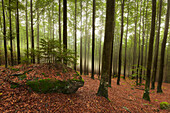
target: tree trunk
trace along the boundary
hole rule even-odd
[[[159,75],[158,83],[157,90],[158,93],[162,93],[163,92],[161,87],[162,87],[163,78],[164,64],[164,60],[165,52],[166,44],[168,33],[169,23],[170,9],[170,0],[168,0],[167,11],[165,25],[164,35],[162,43],[161,52],[160,64]]]
[[[7,68],[8,67],[7,62],[7,50],[6,37],[6,29],[5,16],[4,6],[5,8],[4,3],[4,1],[2,0],[2,4],[3,18],[3,31],[4,43],[4,47],[5,57],[4,55],[5,59],[5,68]]]
[[[18,9],[19,11],[18,6],[19,8],[18,4],[18,0],[17,1],[17,12],[16,17],[17,15],[16,20],[17,18],[16,22],[16,26],[17,36],[17,50],[18,64],[22,63],[21,62],[20,53],[20,44],[19,31],[19,13]]]
[[[121,21],[121,37],[120,42],[119,55],[119,60],[118,73],[117,85],[120,85],[120,81],[121,69],[121,65],[122,59],[121,61],[122,53],[122,46],[123,34],[124,30],[123,32],[124,28],[124,24],[123,26],[124,20],[123,18],[125,17],[123,17],[124,13],[124,0],[123,1],[121,5],[123,6],[121,6],[122,8]]]
[[[133,53],[133,61],[132,70],[132,74],[134,74],[134,70],[136,66],[135,67],[136,63],[136,53],[137,43],[136,39],[137,41],[136,37],[137,33],[137,24],[138,10],[138,0],[136,0],[137,4],[137,9],[135,10],[137,10],[136,14],[135,25],[135,32],[134,41],[134,45],[133,50],[134,48]]]
[[[77,10],[77,0],[75,0],[75,59],[78,59],[77,58],[77,22],[76,18]],[[77,60],[76,60],[74,66],[74,70],[76,70],[76,65],[77,61],[76,63]]]
[[[100,84],[97,94],[98,96],[102,96],[108,99],[108,85],[110,84],[108,84],[110,69],[111,49],[113,37],[114,33],[113,35],[114,15],[114,11],[113,13],[115,5],[115,0],[107,0],[106,14],[106,18],[105,33],[104,44],[103,53],[102,68],[102,72],[101,77]]]
[[[26,15],[26,34],[27,46],[27,58],[29,58],[29,46],[28,33],[28,23],[27,10],[27,5],[28,1],[26,0],[26,13],[25,11]]]
[[[60,56],[61,54],[61,0],[59,0],[59,38],[60,50]],[[61,61],[62,61],[62,59],[58,59]]]
[[[95,10],[96,4],[96,0],[93,0],[93,22],[92,35],[92,73],[91,78],[94,79],[94,57],[95,43]]]
[[[12,39],[13,41],[12,32],[12,28],[11,15],[11,0],[9,0],[9,19],[10,33],[10,43],[11,57],[11,65],[13,66],[14,65],[13,58],[13,48]]]
[[[81,31],[80,42],[80,73],[82,76],[82,0],[81,0],[81,4],[80,2],[81,8],[81,26],[80,33]]]
[[[151,29],[150,38],[149,45],[148,58],[147,67],[146,80],[145,87],[145,91],[143,95],[143,99],[150,101],[149,92],[150,81],[151,67],[152,61],[153,47],[154,40],[155,30],[155,24],[156,10],[156,0],[152,0],[152,18]]]
[[[86,20],[85,33],[86,34],[85,37],[85,44],[84,49],[85,47],[85,53],[84,58],[85,56],[84,65],[84,74],[87,75],[87,70],[86,67],[87,69],[86,59],[87,55],[86,54],[86,49],[87,47],[86,46],[88,37],[88,33],[87,26],[88,28],[87,24],[88,26],[87,20],[88,22],[88,1],[86,1]]]
[[[35,63],[35,59],[34,46],[34,36],[33,23],[33,17],[32,4],[32,0],[30,0],[30,4],[31,14],[31,32],[32,46],[32,63]]]
[[[138,60],[137,68],[136,81],[136,85],[138,85],[138,81],[139,75],[138,77],[139,72],[139,68],[140,60],[140,53],[141,55],[140,50],[140,45],[141,47],[140,42],[141,41],[140,38],[141,24],[141,16],[142,4],[142,0],[141,0],[140,13],[140,21],[139,25],[140,23],[139,28],[139,47]]]
[[[155,89],[156,74],[157,70],[157,66],[158,62],[157,64],[158,60],[159,47],[159,43],[160,31],[161,19],[162,5],[162,0],[159,0],[160,3],[158,4],[160,5],[159,8],[159,18],[158,22],[159,20],[158,25],[158,29],[156,39],[155,48],[154,61],[153,66],[152,81],[151,89]]]
[[[127,39],[128,33],[128,29],[129,15],[129,7],[130,3],[129,5],[129,0],[128,1],[128,8],[127,21],[127,26],[126,30],[127,28],[126,32],[125,45],[125,55],[124,68],[124,80],[126,76],[126,64],[127,50]]]
[[[37,50],[39,50],[39,9],[37,9]],[[38,53],[37,60],[38,65],[40,62],[40,55]]]
[[[65,53],[67,50],[67,0],[63,0],[63,49]],[[67,62],[65,58],[64,60],[64,64],[67,65]]]

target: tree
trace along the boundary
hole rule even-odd
[[[34,46],[34,35],[33,22],[33,15],[32,4],[32,0],[30,0],[30,4],[31,18],[31,32],[32,46],[32,63],[35,63],[35,59]]]
[[[27,10],[27,5],[28,1],[26,0],[26,12],[25,10],[26,16],[26,34],[27,46],[27,58],[29,58],[29,47],[28,34],[28,23]]]
[[[17,18],[16,23],[16,27],[17,41],[17,50],[18,64],[22,63],[21,62],[20,51],[20,44],[19,31],[19,13],[18,9],[19,11],[18,7],[19,9],[18,4],[18,0],[17,1],[17,10],[16,17],[17,15],[16,20]]]
[[[132,74],[134,74],[134,71],[136,63],[136,53],[137,41],[136,42],[137,38],[136,40],[137,35],[136,37],[137,33],[137,24],[138,10],[138,0],[136,0],[137,4],[137,8],[136,11],[137,9],[136,13],[135,24],[135,32],[134,41],[133,54],[133,61],[132,70]]]
[[[60,49],[61,51],[61,0],[59,0],[59,24],[58,22],[59,26],[59,39]],[[61,56],[61,52],[60,50],[60,54]],[[61,58],[60,61],[62,60]]]
[[[128,0],[128,7],[127,20],[127,25],[126,32],[125,45],[125,55],[124,68],[124,80],[126,76],[126,64],[127,50],[127,40],[128,32],[129,18],[129,11],[130,1]]]
[[[164,31],[164,35],[161,48],[161,54],[160,63],[159,76],[157,90],[158,93],[162,93],[163,92],[161,87],[162,87],[163,78],[164,66],[164,60],[165,52],[166,44],[168,33],[169,23],[170,9],[170,0],[168,0],[167,11],[166,16],[165,27]]]
[[[155,89],[156,74],[157,68],[157,66],[158,62],[157,64],[158,59],[159,47],[159,43],[160,31],[161,19],[162,5],[162,0],[159,0],[159,14],[158,25],[158,29],[156,37],[155,49],[154,58],[153,69],[152,78],[152,82],[151,89]]]
[[[37,50],[39,50],[39,8],[37,8]],[[40,55],[38,55],[37,58],[37,62],[39,65],[40,61]]]
[[[115,0],[107,0],[106,15],[106,19],[105,32],[104,45],[103,52],[102,69],[100,84],[97,94],[98,96],[102,96],[106,98],[108,98],[108,84],[109,86],[108,82],[109,78],[110,65],[111,49],[113,37],[113,30],[114,26],[113,28],[114,22],[114,13],[116,12],[113,12],[115,5]]]
[[[81,4],[80,2],[81,8],[81,26],[80,30],[81,34],[80,39],[80,73],[82,76],[82,0],[81,0]]]
[[[7,68],[7,50],[6,37],[6,28],[5,15],[4,6],[5,8],[4,3],[4,1],[2,0],[2,4],[3,18],[3,31],[4,43],[4,47],[5,57],[4,55],[5,59],[5,68]]]
[[[75,57],[77,60],[77,22],[76,18],[77,10],[77,0],[75,0]],[[76,61],[74,65],[74,70],[76,70]]]
[[[96,2],[95,4],[96,0],[93,0],[93,23],[92,28],[93,26],[92,31],[92,73],[91,78],[94,79],[94,57],[95,43],[95,12]]]
[[[63,0],[63,49],[65,53],[67,49],[67,0]],[[67,62],[66,59],[64,59],[64,62],[67,66]]]
[[[118,74],[117,85],[120,85],[120,80],[121,68],[121,64],[122,60],[121,62],[122,52],[122,47],[123,33],[124,27],[123,22],[124,24],[124,18],[123,20],[124,16],[123,18],[124,12],[124,0],[123,0],[121,6],[122,4],[121,9],[122,7],[121,18],[121,37],[120,42],[119,55],[119,61]]]
[[[152,60],[153,46],[154,41],[155,29],[155,24],[156,10],[156,0],[152,0],[152,15],[151,30],[150,36],[149,47],[148,55],[147,66],[146,80],[145,87],[145,91],[143,95],[143,99],[150,101],[149,92],[150,80],[151,68]]]

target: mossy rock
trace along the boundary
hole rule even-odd
[[[37,80],[27,81],[27,85],[30,87],[31,87],[32,90],[38,93],[49,93],[54,92],[68,94],[75,93],[78,89],[78,88],[83,86],[84,84],[84,83],[83,79],[70,79],[66,81],[64,79],[63,81],[55,79],[39,79],[41,80]]]
[[[170,110],[170,103],[166,102],[161,102],[160,105],[161,110],[162,109],[166,109]]]

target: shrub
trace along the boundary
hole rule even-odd
[[[160,105],[161,110],[162,109],[166,109],[170,110],[170,103],[166,102],[161,102]]]

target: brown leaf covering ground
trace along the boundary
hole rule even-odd
[[[112,86],[109,90],[109,97],[110,101],[109,101],[103,97],[96,96],[100,81],[98,79],[96,75],[94,81],[88,76],[82,76],[85,82],[84,86],[80,88],[75,94],[60,94],[56,93],[46,94],[38,94],[33,92],[29,92],[28,90],[23,87],[12,89],[10,88],[10,84],[7,82],[3,82],[3,78],[8,75],[3,72],[4,68],[1,67],[0,78],[0,112],[40,112],[44,113],[48,112],[55,113],[105,113],[103,112],[110,113],[124,113],[128,112],[135,113],[154,113],[159,112],[166,113],[170,112],[170,111],[166,110],[161,110],[159,107],[159,103],[165,101],[170,103],[170,84],[163,83],[163,89],[164,93],[158,94],[157,95],[156,90],[150,90],[151,103],[142,99],[143,92],[144,86],[139,87],[135,87],[135,81],[127,78],[126,81],[121,78],[120,86],[116,85],[116,78],[112,78]],[[49,77],[57,77],[50,74],[47,68],[32,66],[33,71],[29,72],[29,77],[35,73],[34,76],[40,76],[39,73],[45,72],[49,74]],[[54,74],[56,70],[53,67]],[[71,69],[69,70],[70,74],[71,74]],[[28,67],[23,69],[27,70]],[[14,71],[10,73],[15,73]],[[67,77],[63,78],[66,79]],[[63,75],[63,73],[60,74]],[[62,70],[57,70],[60,71]]]

